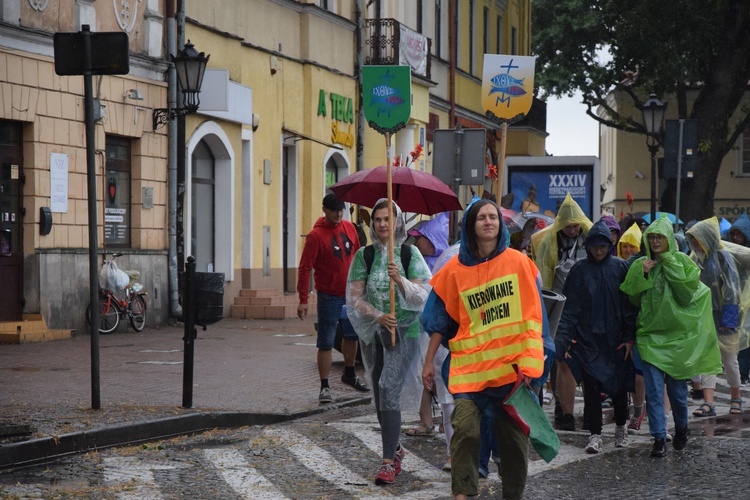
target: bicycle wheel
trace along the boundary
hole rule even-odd
[[[121,310],[120,306],[115,301],[108,297],[100,297],[98,302],[99,306],[100,320],[99,333],[104,334],[110,333],[116,330],[119,325]],[[86,314],[87,322],[91,325],[91,307],[89,304]]]
[[[136,332],[141,332],[145,328],[146,316],[146,303],[144,297],[141,295],[136,295],[130,302],[128,307],[129,311],[130,323],[133,328]]]

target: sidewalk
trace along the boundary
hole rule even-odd
[[[38,344],[0,345],[0,365],[2,414],[0,426],[30,426],[33,433],[30,439],[16,442],[0,441],[0,469],[36,462],[88,449],[131,443],[214,428],[274,423],[344,406],[370,403],[370,393],[363,393],[341,383],[343,357],[335,350],[330,380],[335,403],[327,405],[318,405],[319,379],[316,363],[314,318],[278,320],[247,320],[225,319],[203,330],[199,328],[195,345],[192,408],[183,409],[183,326],[148,328],[141,333],[126,332],[100,336],[100,410],[92,410],[91,343],[88,334],[70,340]]]

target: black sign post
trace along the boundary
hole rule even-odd
[[[95,153],[96,149],[94,124],[93,75],[116,74],[129,74],[129,43],[127,34],[122,32],[102,33],[91,33],[89,25],[83,25],[80,33],[56,33],[53,38],[54,46],[55,72],[60,76],[71,75],[83,75],[84,83],[87,176],[90,284],[91,379],[92,409],[101,409],[100,392],[99,334],[100,314],[98,303],[98,281],[96,191]]]

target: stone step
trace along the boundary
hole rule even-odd
[[[291,319],[297,317],[297,304],[291,305],[269,305],[265,306],[261,305],[230,305],[230,317],[237,319]],[[315,312],[314,307],[311,311]]]
[[[230,317],[237,319],[291,319],[297,317],[298,295],[294,293],[284,293],[276,289],[242,289],[234,300],[234,304],[230,306]],[[317,295],[311,292],[308,303],[309,305],[308,314],[314,316],[317,312]]]
[[[41,314],[24,314],[22,321],[14,322],[0,322],[0,343],[7,344],[37,343],[58,340],[66,340],[71,338],[75,334],[75,330],[63,329],[48,329],[46,322]]]

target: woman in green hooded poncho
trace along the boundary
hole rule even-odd
[[[687,402],[688,390],[686,380],[697,374],[719,374],[722,368],[711,304],[711,292],[700,280],[700,268],[686,255],[679,252],[670,221],[663,215],[648,227],[643,235],[647,255],[638,259],[631,265],[621,289],[640,310],[637,323],[636,344],[643,363],[643,373],[646,386],[646,399],[650,431],[655,440],[651,456],[663,458],[666,454],[666,427],[664,410],[663,389],[665,383],[674,418],[676,429],[673,445],[676,450],[684,449],[687,441]]]

